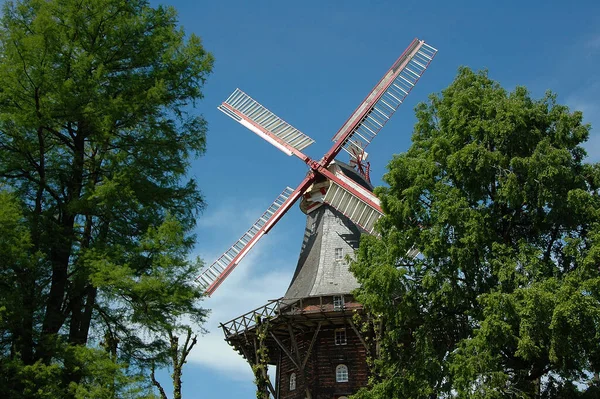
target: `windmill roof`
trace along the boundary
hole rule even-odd
[[[361,175],[350,165],[340,161],[334,160],[331,165],[336,165],[340,167],[344,174],[356,182],[363,187],[369,190],[369,191],[373,191],[374,188],[370,182],[369,182]]]
[[[357,248],[362,230],[340,212],[328,205],[324,204],[307,214],[307,219],[305,233],[299,258],[294,275],[285,296],[288,299],[327,295],[347,294],[360,286],[349,270],[349,265],[345,258],[348,254],[352,256]],[[372,191],[373,187],[349,165],[335,160],[329,168],[339,167],[344,174],[368,190]]]

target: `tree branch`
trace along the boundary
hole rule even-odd
[[[155,365],[153,361],[151,368],[151,373],[150,375],[152,383],[158,390],[160,395],[161,399],[168,399],[168,398],[163,388],[160,383],[156,380],[155,375]]]

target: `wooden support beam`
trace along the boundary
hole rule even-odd
[[[297,363],[301,365],[302,364],[298,347],[294,332],[291,323],[288,323],[287,325],[290,338],[296,357]],[[300,370],[303,373],[304,370],[303,365]]]
[[[300,364],[297,363],[294,357],[290,352],[276,336],[271,332],[270,333],[271,336],[275,341],[288,357],[300,372],[301,369]]]
[[[220,327],[224,332],[224,334],[225,336],[227,340],[230,336],[231,335],[228,328],[222,323],[220,323]]]
[[[370,349],[363,338],[360,332],[350,318],[348,321],[350,325],[354,331],[365,348],[366,352],[370,355]]]
[[[314,333],[310,344],[306,354],[302,363],[302,369],[304,369],[309,358],[313,347],[316,340],[322,324],[322,322],[319,322],[316,329]]]
[[[273,386],[269,378],[267,376],[267,386],[270,392],[274,399],[275,397],[276,399],[276,391]]]
[[[251,367],[252,369],[253,363],[252,359],[253,358],[249,357],[248,353],[243,346],[240,346],[240,349],[243,354],[243,355],[246,359]]]
[[[281,362],[282,356],[280,351],[277,360],[276,367],[275,388],[276,394],[273,399],[280,399],[280,392],[281,366]]]

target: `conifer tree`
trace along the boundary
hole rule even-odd
[[[355,398],[514,398],[597,397],[600,359],[600,166],[585,162],[586,153],[581,145],[588,139],[590,126],[582,123],[582,114],[557,103],[554,93],[535,100],[523,86],[508,92],[484,73],[462,68],[453,83],[439,94],[431,95],[429,104],[419,104],[411,148],[391,161],[384,179],[388,186],[376,189],[385,214],[379,224],[381,238],[367,237],[362,241],[352,269],[362,286],[358,292],[358,300],[383,321],[380,357],[375,360],[372,384]],[[406,255],[414,247],[422,253],[413,259]]]
[[[195,325],[203,320],[207,312],[198,305],[202,294],[191,281],[199,263],[187,260],[193,241],[191,230],[204,203],[196,182],[186,177],[191,159],[205,151],[206,122],[193,107],[202,97],[202,87],[212,68],[213,59],[196,35],[186,35],[178,25],[176,13],[172,7],[152,6],[146,0],[20,0],[4,2],[0,24],[0,191],[13,202],[0,204],[12,219],[12,235],[0,237],[3,252],[0,276],[1,325],[0,338],[0,391],[34,397],[84,397],[83,390],[91,389],[101,373],[123,374],[122,361],[139,371],[152,361],[161,360],[170,344],[167,332],[187,331],[181,319]],[[117,377],[91,397],[120,397]],[[100,356],[114,370],[100,367],[101,361],[90,363],[90,359]]]

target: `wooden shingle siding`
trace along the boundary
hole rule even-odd
[[[306,387],[310,389],[313,399],[331,399],[355,393],[358,389],[367,385],[369,372],[366,360],[367,353],[365,348],[353,329],[348,325],[346,329],[347,341],[345,345],[335,345],[335,329],[340,326],[329,326],[321,328],[305,368],[305,375],[301,374],[293,363],[287,356],[283,356],[280,366],[280,399],[306,399]],[[311,331],[295,335],[300,354],[305,354],[312,338]],[[348,366],[348,382],[336,382],[336,368],[340,363]],[[296,390],[289,391],[289,378],[292,373],[296,373]]]

